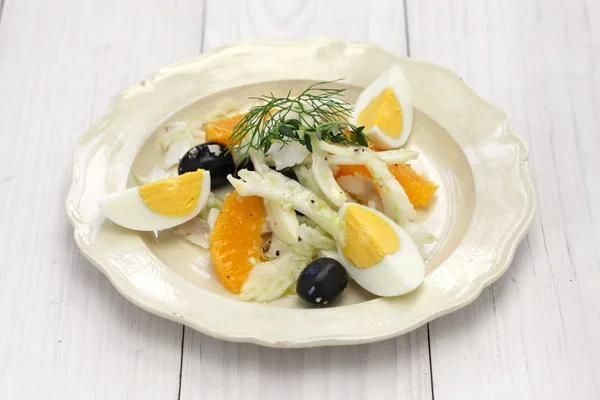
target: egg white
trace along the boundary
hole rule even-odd
[[[379,95],[387,88],[391,88],[399,102],[402,112],[403,124],[401,133],[397,138],[393,138],[387,135],[376,125],[364,131],[367,136],[375,143],[378,149],[383,150],[399,148],[405,144],[411,132],[413,119],[412,99],[409,85],[401,69],[397,66],[394,66],[379,77],[360,94],[355,104],[353,119],[353,123],[358,125],[358,117],[363,110]]]
[[[168,229],[186,222],[197,216],[206,204],[210,191],[210,172],[204,170],[200,195],[196,206],[189,214],[182,216],[167,216],[155,213],[145,204],[140,194],[138,186],[122,191],[110,194],[100,201],[98,205],[100,209],[108,219],[121,226],[132,230],[141,231],[152,231]]]
[[[359,206],[367,209],[385,220],[394,230],[398,236],[400,244],[398,251],[392,254],[386,254],[380,262],[368,268],[359,268],[355,266],[345,256],[339,243],[337,247],[340,261],[355,282],[368,291],[378,296],[389,297],[403,295],[417,288],[424,281],[425,265],[418,248],[407,233],[398,225],[383,214],[370,208],[355,204],[351,206]],[[339,209],[339,214],[343,217],[349,204],[346,204]]]

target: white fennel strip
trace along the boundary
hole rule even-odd
[[[411,222],[407,222],[402,226],[403,228],[417,246],[422,254],[424,245],[432,243],[438,240],[437,238],[421,225]]]
[[[316,228],[310,227],[305,224],[299,225],[299,236],[302,240],[302,243],[305,243],[317,249],[332,250],[336,250],[336,244],[334,240],[325,232],[320,229],[322,228]]]
[[[367,148],[357,148],[337,146],[323,142],[319,142],[319,146],[324,150],[335,155],[351,158],[366,166],[373,177],[374,182],[379,186],[383,206],[384,214],[392,219],[401,226],[416,216],[416,211],[410,202],[406,193],[400,184],[389,171],[387,163],[378,157],[377,153]]]
[[[344,238],[341,219],[337,213],[321,198],[314,193],[297,182],[273,171],[268,171],[262,176],[254,171],[243,170],[239,172],[240,178],[235,180],[231,175],[227,178],[241,196],[245,196],[256,195],[271,200],[283,203],[291,203],[295,209],[302,213],[312,220],[334,237],[337,242],[344,243]]]
[[[315,176],[310,165],[300,165],[293,168],[295,174],[299,181],[301,185],[307,188],[326,201],[331,205],[332,205],[325,196],[321,189],[316,181]],[[312,155],[310,158],[312,163]]]
[[[297,281],[299,275],[303,269],[311,260],[311,255],[301,254],[292,250],[270,261],[257,263],[250,272],[247,279],[242,286],[240,296],[242,300],[248,301],[253,300],[259,302],[266,302],[275,300],[283,295],[290,285]]]
[[[320,148],[319,143],[320,142],[314,135],[310,135],[311,139],[313,153],[312,154],[312,171],[319,187],[329,201],[338,208],[348,199],[342,188],[337,183],[329,166],[325,152]]]
[[[414,159],[418,158],[418,152],[410,150],[398,149],[396,150],[392,150],[377,152],[375,152],[375,155],[387,164],[401,164]],[[332,155],[327,157],[327,162],[331,165],[358,165],[362,163],[358,159],[346,156]],[[358,152],[362,148],[353,148],[352,152]]]
[[[267,221],[269,225],[271,232],[279,238],[283,242],[289,244],[296,244],[298,236],[298,229],[299,223],[295,211],[289,202],[285,203],[264,199],[264,203],[267,216]],[[253,150],[250,150],[249,155],[256,171],[262,176],[268,172],[278,173],[271,170],[267,165],[263,154]]]

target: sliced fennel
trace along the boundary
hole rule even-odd
[[[216,108],[211,112],[203,116],[205,121],[211,121],[216,120],[230,116],[235,114],[241,112],[241,110],[247,109],[247,106],[242,108],[242,104],[235,100],[230,98],[226,98],[225,100],[219,101]]]
[[[216,209],[220,210],[223,204],[223,201],[215,196],[213,192],[210,192],[205,206],[201,211],[198,216],[198,218],[206,220],[208,219],[209,213],[211,209]]]
[[[165,179],[165,175],[166,171],[162,170],[159,171],[155,169],[151,174],[145,177],[138,174],[134,172],[133,174],[139,184],[144,185],[146,185],[155,182],[159,180]],[[160,174],[160,177],[158,177],[158,174]],[[156,170],[156,175],[155,173]]]
[[[311,260],[311,256],[298,253],[295,251],[290,251],[271,261],[257,263],[250,272],[247,279],[241,289],[240,296],[242,300],[248,301],[253,300],[259,302],[266,302],[274,300],[282,296],[290,286],[297,281],[299,275],[304,268]]]
[[[274,201],[265,199],[264,201],[268,224],[271,232],[285,243],[290,244],[296,243],[298,238],[298,231],[299,223],[295,211],[290,204],[284,205]]]
[[[207,221],[199,218],[193,218],[193,219],[175,228],[174,233],[189,242],[202,248],[207,249],[210,247],[210,235],[211,229]]]
[[[275,142],[271,147],[267,153],[273,162],[275,167],[278,171],[288,167],[292,167],[302,163],[310,153],[300,142],[291,142],[287,143]]]
[[[200,121],[188,120],[190,121],[175,121],[170,123],[165,126],[165,132],[161,135],[159,140],[164,150],[168,150],[172,143],[179,141],[189,141],[198,138],[204,139],[204,132],[202,129],[203,123]]]
[[[318,184],[312,171],[312,167],[307,165],[300,165],[293,168],[296,175],[300,184],[310,190],[318,196],[323,199],[327,201],[328,200],[323,192],[320,188]]]
[[[379,198],[379,195],[374,186],[371,178],[357,174],[353,175],[348,175],[340,176],[337,180],[340,186],[347,192],[363,204],[368,204],[368,202]]]
[[[339,262],[340,262],[340,257],[337,251],[327,250],[319,250],[318,252],[318,256],[321,257],[331,258]]]
[[[288,244],[296,244],[298,236],[298,229],[299,223],[295,211],[289,202],[284,203],[271,200],[265,198],[264,203],[268,222],[271,232],[281,240]],[[264,155],[255,151],[250,151],[249,155],[255,169],[261,176],[270,172],[274,174],[279,174],[271,170],[266,164]]]
[[[177,169],[175,168],[168,169],[166,170],[158,166],[155,166],[148,176],[142,176],[134,172],[133,174],[137,181],[142,185],[150,184],[154,182],[172,177],[177,175]]]
[[[418,158],[418,152],[413,150],[399,149],[395,149],[393,150],[380,151],[375,153],[378,157],[388,164],[396,164],[403,163]],[[332,167],[338,165],[359,165],[364,163],[350,156],[334,155],[327,155],[327,163]],[[297,163],[296,165],[312,165],[312,155],[310,154],[302,161]],[[272,157],[268,153],[267,158],[267,164],[270,166],[275,166],[275,162]],[[346,147],[354,153],[366,148],[363,147]],[[328,147],[321,146],[326,152]],[[325,145],[336,146],[324,142]]]
[[[258,172],[243,170],[239,172],[240,179],[236,179],[229,175],[228,179],[238,192],[243,196],[255,195],[284,204],[291,203],[295,209],[302,213],[313,220],[334,237],[337,242],[343,243],[344,239],[341,220],[340,216],[333,210],[328,205],[325,201],[297,182],[273,171],[267,171],[261,176]]]
[[[309,261],[306,257],[291,252],[285,254],[278,258],[273,260],[256,264],[249,274],[247,279],[241,289],[240,298],[245,301],[253,300],[259,302],[266,302],[274,300],[282,296],[290,285],[295,281],[302,270]]]
[[[313,152],[312,155],[312,171],[315,177],[315,181],[328,200],[334,205],[339,208],[347,199],[347,197],[336,181],[330,168],[324,151],[320,148],[319,143],[320,141],[313,135],[311,135],[311,140]]]
[[[408,222],[403,225],[403,228],[408,234],[419,249],[422,254],[424,245],[432,243],[438,239],[426,229],[422,226],[416,223]]]
[[[298,220],[300,224],[304,224],[310,227],[314,228],[318,227],[318,224],[317,224],[312,220],[303,215],[298,215]]]
[[[221,208],[223,204],[223,200],[222,200],[217,197],[211,192],[208,197],[207,202],[205,207],[210,208],[216,208],[220,209]]]
[[[366,148],[355,148],[332,145],[321,141],[319,145],[323,150],[339,156],[355,159],[358,163],[366,165],[373,177],[374,182],[379,186],[381,199],[382,199],[384,214],[392,219],[401,226],[406,222],[412,219],[416,216],[416,211],[410,202],[406,193],[400,184],[394,177],[389,170],[385,161],[378,157],[376,152]]]
[[[178,165],[181,159],[191,147],[190,140],[180,140],[172,143],[169,147],[165,155],[164,160],[164,168],[168,169],[174,166]]]
[[[219,209],[214,208],[209,210],[207,218],[207,222],[210,228],[211,231],[211,233],[214,228],[215,223],[220,211]]]
[[[372,153],[387,164],[400,164],[418,158],[418,152],[410,150],[401,149],[391,150]],[[368,149],[360,147],[346,147],[345,149],[349,150],[347,155],[340,155],[334,154],[327,157],[327,162],[331,165],[357,165],[365,163],[355,156],[359,153],[367,152]],[[339,146],[332,145],[321,141],[321,148],[329,153],[329,149],[336,151]]]
[[[302,239],[302,243],[305,243],[315,248],[320,249],[332,250],[336,249],[336,242],[325,232],[320,228],[308,227],[305,223],[299,226],[298,235]]]
[[[416,217],[416,211],[410,202],[406,193],[400,184],[390,172],[386,163],[377,157],[370,157],[365,164],[373,177],[375,184],[379,185],[383,208],[385,214],[401,226],[410,220]]]
[[[276,236],[272,236],[270,244],[268,250],[265,254],[266,257],[270,259],[276,258],[288,252],[289,252],[289,246],[280,240]]]

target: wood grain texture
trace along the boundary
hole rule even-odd
[[[202,3],[195,1],[83,1],[6,0],[0,26],[0,158],[2,167],[0,176],[0,399],[176,399],[178,395],[182,327],[142,311],[120,296],[101,273],[81,257],[72,239],[72,230],[63,211],[63,204],[71,177],[70,159],[75,140],[104,110],[112,96],[125,86],[137,82],[164,63],[196,55],[200,51],[201,37]]]
[[[457,72],[481,94],[512,114],[515,128],[530,144],[530,169],[538,194],[538,211],[530,233],[517,251],[512,268],[471,306],[433,322],[430,326],[435,399],[538,399],[583,399],[600,398],[600,310],[600,269],[599,265],[600,217],[597,206],[600,201],[600,181],[596,178],[600,165],[600,104],[597,97],[600,92],[600,5],[596,0],[565,2],[559,0],[529,1],[436,1],[434,8],[427,2],[409,0],[407,4],[411,55],[443,64]]]
[[[301,1],[231,0],[156,0],[86,1],[0,0],[0,226],[0,398],[43,399],[345,399],[600,399],[600,295],[600,181],[597,177],[600,161],[600,5],[597,0],[505,0],[464,0],[406,1],[406,28],[403,3],[394,0],[350,1]],[[280,350],[219,341],[186,329],[182,360],[181,356],[182,327],[146,313],[124,300],[101,274],[78,254],[62,207],[70,179],[70,154],[77,136],[102,113],[112,96],[125,86],[138,81],[163,64],[189,57],[235,40],[256,37],[306,37],[325,36],[372,42],[396,53],[436,62],[455,70],[481,94],[512,114],[516,130],[530,143],[530,168],[538,194],[538,212],[529,235],[517,251],[512,268],[471,306],[431,323],[430,332],[433,377],[430,373],[427,327],[393,340],[368,345],[297,350]]]
[[[352,347],[335,347],[298,350],[285,350],[264,348],[253,345],[222,342],[186,329],[182,376],[181,398],[240,399],[315,399],[395,399],[402,398],[431,399],[427,329],[424,327],[409,335],[379,343]],[[369,41],[400,54],[406,53],[403,4],[393,0],[377,2],[379,7],[373,8],[364,2],[328,1],[289,1],[284,8],[281,1],[228,1],[214,0],[207,2],[204,44],[207,50],[236,40],[259,37],[275,37],[292,38],[318,36],[331,36],[349,40]]]
[[[205,398],[229,400],[324,399],[337,399],[360,400],[368,398],[379,399],[431,399],[426,330],[421,329],[401,338],[368,345],[288,350],[266,348],[253,345],[223,342],[187,329],[183,362],[181,399]]]
[[[287,0],[284,7],[282,2],[277,0],[208,0],[206,8],[204,49],[208,50],[237,40],[256,38],[285,38],[332,37],[354,41],[368,41],[399,54],[406,54],[406,44],[403,3],[392,0],[376,0],[377,7],[373,7],[368,2],[336,0],[331,1],[305,0]]]

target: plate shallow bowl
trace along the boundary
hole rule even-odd
[[[115,98],[106,114],[81,137],[74,150],[72,184],[66,202],[66,210],[74,229],[75,240],[83,255],[104,273],[123,296],[144,309],[220,339],[256,343],[276,347],[301,347],[365,343],[381,340],[408,332],[439,316],[467,305],[508,268],[517,245],[526,232],[534,213],[534,194],[527,172],[527,150],[524,141],[514,134],[508,115],[475,94],[458,76],[439,66],[398,57],[372,45],[327,39],[303,40],[254,40],[223,47],[194,59],[164,67],[146,80],[123,91]],[[408,295],[395,298],[375,298],[354,286],[346,291],[341,302],[332,307],[321,309],[307,308],[294,297],[285,297],[268,305],[241,302],[226,292],[209,271],[192,268],[192,260],[203,253],[178,238],[167,235],[156,240],[155,236],[126,230],[104,220],[96,204],[102,196],[133,185],[132,170],[143,175],[152,169],[160,154],[157,136],[166,122],[209,115],[230,98],[244,103],[248,96],[302,89],[311,83],[342,78],[348,100],[353,101],[361,90],[393,64],[401,65],[411,86],[415,111],[414,127],[409,146],[422,152],[417,165],[440,185],[436,202],[418,216],[423,224],[439,237],[439,241],[427,249],[427,274],[423,286]]]

